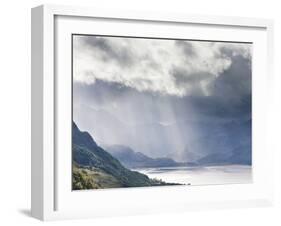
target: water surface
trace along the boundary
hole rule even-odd
[[[252,167],[244,165],[224,165],[222,166],[215,166],[193,167],[167,167],[153,168],[137,169],[133,169],[139,172],[145,174],[151,178],[155,178],[160,179],[166,182],[175,183],[187,184],[194,185],[200,185],[223,184],[229,184],[252,183]]]

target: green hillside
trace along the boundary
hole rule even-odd
[[[73,125],[73,162],[74,160],[73,169],[73,190],[84,189],[113,188],[114,187],[136,187],[151,186],[172,185],[176,184],[166,183],[160,180],[152,179],[145,175],[135,171],[130,170],[124,167],[119,161],[106,151],[102,148],[98,146],[91,136],[86,132],[81,132],[78,128],[74,122]]]

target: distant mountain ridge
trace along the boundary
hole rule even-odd
[[[170,158],[152,158],[140,152],[136,152],[128,146],[122,145],[116,145],[106,146],[106,150],[113,156],[117,159],[126,167],[131,169],[138,168],[144,168],[167,167],[192,166],[222,165],[230,165],[234,164],[241,165],[252,165],[251,158],[251,152],[247,151],[252,149],[250,145],[244,144],[246,145],[241,145],[236,148],[233,152],[227,155],[223,155],[220,153],[216,153],[210,154],[200,158],[196,161],[184,162],[178,162]]]
[[[132,169],[135,168],[144,168],[163,167],[167,167],[186,166],[192,166],[196,165],[195,163],[187,162],[177,162],[170,158],[152,158],[140,152],[136,152],[131,149],[131,148],[124,145],[114,145],[110,146],[107,146],[106,148],[108,152],[116,158],[125,166]]]

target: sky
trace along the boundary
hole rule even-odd
[[[135,150],[153,157],[169,157],[188,160],[204,157],[210,154],[225,153],[230,156],[235,147],[229,136],[236,136],[241,145],[251,142],[251,133],[246,134],[246,140],[236,135],[231,134],[231,130],[235,127],[239,133],[243,132],[244,124],[251,120],[251,72],[252,44],[246,43],[241,43],[156,39],[74,35],[73,40],[73,114],[74,120],[82,130],[87,130],[101,144],[107,146],[118,144],[127,145]],[[206,143],[211,148],[206,148]]]

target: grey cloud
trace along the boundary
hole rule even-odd
[[[131,91],[132,89],[124,86],[123,84],[112,82],[107,82],[100,80],[95,80],[97,81],[93,84],[88,85],[79,83],[74,83],[73,86],[73,93],[74,103],[87,105],[90,106],[97,106],[101,108],[106,104],[116,101],[117,99],[121,99]]]
[[[231,44],[229,45],[225,45],[220,48],[220,54],[224,56],[225,57],[231,57],[239,55],[246,59],[247,60],[251,62],[251,54],[252,56],[251,48],[252,44]],[[241,48],[236,48],[239,46],[241,46]]]
[[[191,41],[181,41],[177,40],[176,42],[175,40],[175,45],[181,48],[182,48],[182,49],[186,56],[191,57],[196,57],[197,55],[195,50],[193,46]]]
[[[123,47],[116,48],[110,41],[110,39],[101,37],[89,36],[83,36],[82,40],[88,47],[93,48],[93,52],[95,48],[101,50],[103,53],[103,60],[105,61],[109,61],[113,60],[122,65],[123,66],[132,66],[135,62],[135,60],[132,53],[129,48]]]
[[[124,86],[120,83],[106,82],[98,80],[95,84],[89,85],[74,84],[74,103],[87,105],[97,109],[99,108],[106,109],[111,112],[115,112],[118,117],[121,118],[125,116],[136,122],[157,121],[172,121],[175,114],[178,120],[180,121],[187,118],[191,118],[195,117],[200,119],[208,117],[215,118],[248,117],[251,113],[251,95],[247,94],[237,94],[236,101],[229,101],[228,94],[220,94],[220,96],[204,96],[200,92],[199,88],[195,86],[193,91],[194,95],[190,96],[181,97],[170,95],[161,95],[154,92],[140,92],[129,87]],[[127,116],[131,109],[133,109],[130,116]],[[115,109],[113,105],[118,106]]]
[[[175,84],[180,87],[181,86],[186,86],[187,84],[192,85],[193,83],[197,83],[201,81],[202,80],[209,79],[213,77],[215,77],[211,74],[206,72],[196,72],[190,73],[183,68],[174,67],[171,71],[171,73],[175,81]]]
[[[190,74],[182,68],[173,67],[172,73],[175,84],[180,87],[188,87],[190,92],[189,94],[180,98],[174,95],[164,95],[160,93],[151,91],[139,91],[122,83],[116,82],[107,82],[99,79],[93,84],[87,85],[79,83],[74,83],[74,97],[80,100],[85,100],[86,105],[90,103],[97,106],[110,106],[111,103],[115,103],[119,106],[126,108],[134,108],[136,109],[144,103],[148,106],[148,112],[156,112],[152,105],[156,102],[161,105],[171,105],[177,115],[183,115],[191,113],[182,109],[192,109],[199,114],[211,115],[215,117],[234,117],[243,116],[247,117],[251,112],[251,70],[250,61],[239,55],[235,56],[231,56],[232,62],[231,66],[217,77],[207,73],[196,73]],[[205,96],[200,85],[197,85],[202,81],[212,78],[207,88],[210,95]],[[145,78],[136,78],[135,82],[140,83],[151,84],[151,80]],[[130,99],[130,106],[124,106],[124,99]],[[179,113],[177,109],[181,109]]]
[[[144,54],[146,55],[137,60],[140,61],[144,62],[145,65],[149,68],[153,70],[160,70],[161,72],[162,68],[162,67],[160,63],[149,54]]]
[[[203,81],[210,81],[213,77],[214,79],[214,75],[211,74],[206,72],[194,72],[190,73],[188,72],[183,68],[174,67],[170,72],[173,77],[175,85],[179,88],[188,90],[189,96],[203,96],[205,95],[205,91],[204,91],[200,82]]]
[[[236,90],[240,93],[246,92],[249,83],[251,58],[249,54],[250,50],[250,45],[242,44],[211,42],[201,42],[162,40],[158,40],[135,38],[105,37],[87,36],[79,36],[75,38],[74,65],[74,82],[78,82],[88,84],[95,83],[96,80],[103,80],[109,82],[115,82],[139,91],[160,93],[162,95],[174,95],[179,96],[192,95],[214,95],[219,96],[221,91],[227,96],[238,96],[233,92]]]
[[[251,64],[249,60],[240,55],[235,55],[237,56],[232,56],[232,63],[229,69],[225,71],[215,80],[209,85],[209,89],[212,95],[226,100],[239,101],[244,96],[251,95],[251,74],[252,76]]]

